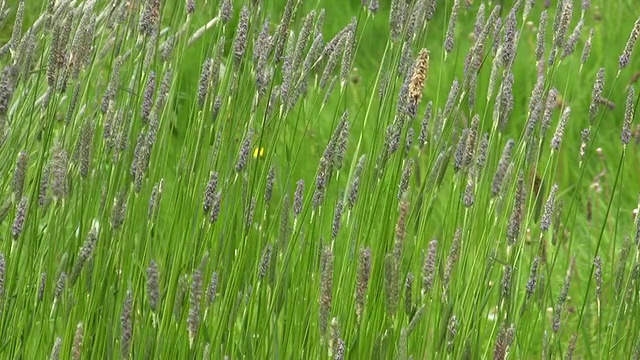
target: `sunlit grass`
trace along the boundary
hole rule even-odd
[[[9,358],[340,358],[626,358],[640,356],[640,225],[638,214],[638,95],[631,88],[638,79],[639,57],[627,44],[640,8],[632,2],[560,2],[547,9],[546,36],[538,36],[544,3],[521,1],[516,9],[505,3],[415,0],[379,4],[285,1],[89,2],[73,0],[41,4],[34,2],[0,3],[0,22],[18,25],[0,33],[0,270],[1,358]]]

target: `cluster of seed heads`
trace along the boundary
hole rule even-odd
[[[554,87],[550,74],[574,55],[582,70],[591,55],[594,27],[585,38],[590,0],[581,1],[581,17],[575,22],[573,0],[560,0],[551,20],[546,3],[535,29],[535,79],[523,117],[523,136],[511,138],[522,83],[515,66],[519,44],[535,1],[520,0],[506,13],[498,4],[489,9],[481,2],[475,15],[471,46],[465,57],[462,77],[453,79],[446,99],[424,99],[436,91],[429,83],[431,51],[417,46],[436,10],[436,0],[391,1],[389,23],[390,47],[397,64],[383,64],[379,77],[380,111],[384,142],[379,155],[367,153],[368,141],[358,140],[356,149],[350,149],[351,131],[362,124],[349,106],[336,112],[333,132],[319,160],[309,199],[305,198],[305,179],[292,180],[272,158],[280,155],[270,126],[312,103],[302,99],[315,94],[322,109],[333,106],[333,93],[359,93],[354,69],[363,23],[357,16],[325,42],[325,9],[302,14],[296,1],[288,0],[278,25],[258,13],[258,1],[238,9],[232,44],[224,37],[235,13],[232,0],[221,0],[219,15],[185,39],[191,21],[196,21],[197,1],[185,0],[186,23],[178,29],[163,28],[163,1],[122,2],[102,11],[93,4],[49,1],[45,15],[25,31],[25,0],[19,0],[9,41],[0,50],[0,57],[9,59],[0,72],[0,144],[18,144],[8,158],[11,190],[0,208],[0,220],[13,219],[6,229],[14,243],[8,256],[0,252],[0,303],[22,296],[9,275],[15,252],[65,227],[40,224],[69,213],[85,212],[84,197],[107,174],[107,181],[95,189],[101,196],[95,207],[111,225],[101,229],[98,222],[78,224],[72,250],[61,258],[48,291],[53,294],[52,316],[79,300],[81,279],[90,290],[92,275],[106,256],[100,252],[123,237],[134,237],[108,263],[117,265],[118,280],[132,276],[120,256],[135,255],[140,244],[155,257],[141,274],[146,296],[137,297],[138,280],[120,293],[118,345],[123,359],[139,354],[133,332],[139,330],[140,303],[147,303],[155,326],[162,323],[164,297],[170,293],[174,318],[187,333],[190,346],[203,346],[206,359],[216,347],[210,340],[207,313],[217,304],[228,306],[228,288],[255,277],[265,285],[247,284],[233,293],[230,326],[242,306],[257,296],[286,289],[287,283],[275,281],[282,260],[287,264],[295,249],[309,249],[307,221],[330,234],[330,242],[320,238],[313,276],[318,292],[318,327],[333,359],[343,359],[351,346],[353,333],[342,333],[336,307],[349,271],[343,259],[358,259],[351,274],[356,323],[365,326],[372,303],[382,299],[388,316],[397,324],[397,357],[408,358],[409,334],[417,328],[436,287],[442,286],[442,302],[453,307],[442,322],[441,349],[452,357],[469,350],[467,319],[455,305],[459,286],[456,271],[469,271],[467,249],[474,249],[474,229],[457,225],[450,241],[420,242],[425,216],[452,166],[452,188],[460,193],[466,216],[485,210],[503,224],[495,229],[503,240],[488,258],[487,278],[500,251],[516,255],[537,230],[530,202],[540,201],[539,246],[528,261],[525,308],[538,291],[541,304],[549,294],[547,234],[555,247],[568,231],[560,221],[562,191],[557,183],[545,189],[549,178],[529,180],[545,150],[554,161],[564,151],[562,142],[578,103]],[[233,227],[237,221],[244,226],[241,236],[250,238],[258,233],[266,239],[274,227],[274,239],[259,243],[251,277],[226,279],[227,266],[207,274],[208,250],[199,265],[160,277],[160,265],[174,266],[172,258],[157,253],[169,209],[180,213],[193,192],[180,188],[181,180],[196,187],[200,220],[193,223],[199,247],[211,245],[200,237],[216,236],[221,244],[235,243]],[[199,126],[198,146],[207,142],[212,152],[181,153],[175,184],[164,183],[158,162],[168,158],[152,154],[156,141],[166,141],[176,103],[174,50],[191,46],[215,25],[221,38],[204,53],[191,112],[198,122],[184,121],[187,130]],[[615,260],[612,295],[604,293],[603,259],[596,254],[592,267],[598,314],[606,300],[630,301],[640,268],[633,260],[633,245],[640,243],[640,213],[635,238],[627,237]],[[391,178],[399,189],[390,196],[399,207],[397,221],[382,238],[393,237],[383,248],[360,245],[360,226],[367,211],[378,211],[377,186]],[[614,103],[605,96],[605,70],[602,66],[595,75],[588,112],[589,124],[581,133],[580,161],[584,161],[592,136],[596,136],[601,109],[613,109]],[[544,330],[543,353],[550,351],[567,315],[571,280],[578,271],[575,257],[571,257],[551,315],[552,341]],[[94,343],[94,321],[74,322],[73,342],[54,336],[50,356],[54,360],[70,349],[72,359],[82,359],[84,347]],[[447,8],[442,61],[453,59],[464,10],[461,0],[454,0]],[[522,283],[517,263],[505,262],[502,266],[498,308],[501,313],[518,294],[512,287]],[[26,93],[42,89],[42,95],[33,98],[42,119],[32,137],[16,124]],[[506,359],[516,340],[516,327],[501,316],[495,326],[494,359]],[[634,134],[637,94],[632,83],[628,87],[620,139],[626,151]],[[631,65],[640,29],[640,17],[635,23],[618,61],[619,72]],[[246,86],[256,93],[245,122],[234,128],[235,114],[243,114],[240,99]],[[147,202],[147,229],[140,234],[132,229],[140,196]],[[110,65],[97,82],[101,97],[92,100],[84,91],[93,85],[92,71],[104,63]],[[490,71],[485,93],[494,113],[478,111],[483,69]],[[47,300],[47,272],[40,270],[39,283],[33,287],[38,303]],[[424,252],[417,286],[408,255],[417,248]],[[573,333],[563,356],[570,359],[579,347],[577,333]],[[363,0],[361,5],[370,17],[379,11],[378,0]],[[49,146],[38,151],[14,139],[24,139]],[[42,28],[49,30],[45,52],[39,53]],[[134,192],[130,192],[118,170],[125,167]],[[137,26],[132,44],[118,34],[128,34],[130,25]],[[114,33],[98,44],[102,24]],[[210,162],[208,176],[196,166],[203,158]],[[403,305],[408,324],[399,324],[398,307]],[[43,87],[35,86],[34,75],[41,66]],[[372,285],[381,286],[384,298],[370,295]],[[598,203],[588,198],[588,223]],[[253,143],[265,144],[267,157],[260,145],[251,158]],[[9,13],[0,5],[0,24]],[[50,123],[52,114],[59,115],[60,124]],[[161,205],[163,191],[174,191]],[[420,287],[421,298],[414,298],[414,286]],[[554,134],[547,134],[556,118],[559,112]],[[313,206],[309,216],[305,211],[305,200]],[[228,152],[229,138],[238,143]],[[547,31],[552,31],[552,43],[547,45]],[[262,185],[254,187],[256,171]],[[574,54],[583,40],[582,54]],[[327,230],[319,225],[326,218]]]

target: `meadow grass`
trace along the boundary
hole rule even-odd
[[[336,358],[473,358],[640,358],[640,270],[639,159],[640,127],[635,122],[640,93],[633,88],[640,76],[640,56],[633,46],[640,30],[640,6],[632,1],[508,1],[414,0],[333,2],[197,0],[177,1],[0,1],[0,200],[0,357],[9,359]]]

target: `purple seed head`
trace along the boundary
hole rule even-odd
[[[357,276],[356,281],[356,290],[355,294],[356,302],[356,314],[359,322],[361,318],[365,303],[367,291],[371,273],[371,248],[361,248],[359,252],[359,259]]]
[[[405,196],[401,200],[399,206],[399,212],[398,219],[396,223],[395,234],[395,240],[393,250],[393,254],[400,262],[402,259],[404,244],[407,235],[406,230],[410,205]]]
[[[558,189],[558,185],[554,184],[550,192],[544,207],[544,211],[541,220],[540,228],[542,233],[546,232],[549,228],[551,223],[552,215],[554,214],[556,198],[557,193]]]
[[[632,84],[629,88],[628,93],[625,110],[623,129],[621,135],[621,139],[624,145],[627,145],[630,141],[635,110],[634,104],[635,98],[635,89]]]
[[[28,157],[27,153],[25,151],[21,151],[18,155],[14,172],[12,185],[13,187],[14,199],[21,199],[23,193],[26,174],[27,173]]]
[[[447,326],[447,330],[446,341],[447,339],[446,350],[449,355],[453,352],[455,343],[454,345],[455,338],[457,334],[459,323],[459,322],[456,315],[452,315],[449,319]]]
[[[4,299],[5,289],[6,269],[6,261],[4,253],[0,253],[0,299]]]
[[[11,236],[14,240],[18,240],[22,232],[27,214],[27,206],[29,202],[26,196],[19,201],[16,211],[16,214],[11,227]]]
[[[539,257],[535,257],[532,263],[528,281],[527,280],[526,289],[527,297],[529,297],[535,292],[537,280],[537,275],[540,258]]]
[[[14,22],[12,29],[12,33],[9,41],[9,45],[13,52],[17,52],[18,47],[20,40],[22,36],[22,30],[25,11],[25,0],[20,0],[18,3],[17,9]]]
[[[397,309],[399,297],[399,278],[398,259],[391,253],[385,256],[384,261],[384,284],[386,300],[387,311],[390,316],[394,316]]]
[[[454,171],[457,172],[463,167],[464,163],[465,150],[467,141],[467,138],[469,134],[469,128],[463,129],[458,141],[455,154],[454,155]]]
[[[158,267],[155,261],[152,259],[149,266],[146,270],[147,279],[146,284],[147,295],[151,311],[155,312],[157,310],[160,297],[159,282],[159,274]]]
[[[207,302],[208,306],[212,306],[211,305],[215,299],[217,293],[218,279],[218,274],[217,272],[213,272],[207,289]]]
[[[525,215],[526,197],[524,177],[524,173],[520,169],[517,180],[517,185],[514,203],[507,229],[507,242],[509,246],[513,246],[516,242],[520,234],[522,222]]]
[[[271,244],[267,244],[263,250],[261,257],[259,269],[259,277],[260,279],[264,278],[267,274],[269,270],[271,258],[272,249],[272,245]]]
[[[527,122],[525,134],[525,139],[529,139],[533,134],[535,127],[540,119],[541,114],[543,110],[543,100],[544,86],[545,80],[544,75],[539,75],[537,80],[532,92],[529,104],[529,118]]]
[[[128,359],[131,351],[131,343],[133,335],[133,318],[132,320],[133,312],[133,294],[131,290],[128,290],[125,296],[120,318],[121,328],[120,347],[122,356],[124,359]]]
[[[72,359],[75,360],[80,360],[81,358],[82,349],[84,336],[84,327],[82,322],[79,322],[76,327],[76,331],[74,336],[72,350]]]
[[[507,329],[503,324],[499,330],[497,336],[493,354],[493,360],[502,360],[506,359],[507,354],[510,347],[515,337],[515,329],[512,324],[511,327]]]
[[[322,266],[320,286],[319,313],[319,326],[321,334],[325,335],[331,310],[333,295],[332,297],[333,289],[333,278],[334,256],[332,251],[328,246],[323,250],[321,262]]]
[[[581,36],[582,30],[585,20],[581,19],[576,26],[574,30],[567,40],[564,45],[562,57],[566,57],[572,54],[575,50],[577,43]]]
[[[557,89],[551,88],[548,93],[547,96],[541,122],[540,131],[541,136],[544,136],[551,124],[553,112],[557,105],[557,101],[558,93]]]
[[[284,12],[280,23],[273,38],[274,44],[270,45],[274,48],[274,62],[277,64],[281,62],[282,60],[289,32],[293,14],[294,8],[294,0],[288,0],[285,6]]]
[[[412,296],[413,290],[414,275],[410,272],[406,274],[405,283],[405,292],[404,301],[405,311],[408,317],[411,317],[413,314],[414,305],[413,304],[413,300]]]
[[[187,14],[190,15],[194,13],[195,11],[196,6],[195,4],[195,0],[186,0],[186,2],[185,9]]]
[[[218,219],[221,207],[222,194],[223,193],[219,190],[216,194],[213,201],[211,213],[209,220],[210,220],[210,223],[215,223]]]
[[[141,108],[141,118],[144,123],[148,123],[152,108],[153,104],[153,96],[155,92],[156,82],[156,76],[155,72],[151,71],[147,80],[147,83],[144,90]]]
[[[233,55],[237,65],[239,64],[243,57],[246,49],[247,43],[247,38],[249,26],[249,22],[250,14],[249,9],[244,5],[240,14],[240,18],[238,23],[238,27],[236,31],[236,36],[234,40],[233,51]]]
[[[513,139],[509,139],[506,144],[504,148],[495,173],[492,184],[492,196],[495,197],[501,190],[503,182],[508,170],[511,159],[512,151],[515,145],[515,141]]]
[[[584,45],[581,57],[581,65],[585,64],[590,56],[591,53],[592,41],[594,33],[594,29],[592,28],[591,27],[589,34],[589,35]]]
[[[293,212],[295,218],[296,218],[301,214],[303,207],[304,185],[304,180],[300,179],[296,184],[296,188],[294,193]]]
[[[456,29],[457,19],[460,7],[460,0],[454,0],[452,10],[450,16],[444,44],[444,49],[447,54],[451,53],[453,49],[454,45],[455,29]]]
[[[67,280],[67,275],[65,271],[61,272],[56,283],[56,285],[54,291],[54,299],[59,300],[65,288],[65,287]]]
[[[248,131],[246,136],[239,150],[238,155],[237,161],[235,167],[235,171],[239,173],[245,169],[247,162],[250,148],[253,135],[253,130],[251,127]]]
[[[433,105],[431,100],[427,104],[423,118],[421,122],[421,129],[418,140],[420,150],[423,149],[426,144],[428,140],[429,124],[432,116],[433,108],[432,110]]]
[[[51,354],[50,359],[53,360],[57,360],[61,357],[60,356],[62,345],[62,340],[60,337],[56,337],[54,343]]]
[[[560,151],[559,150],[562,140],[564,133],[565,127],[571,112],[571,107],[566,107],[563,112],[555,132],[551,142],[551,149],[556,151]]]
[[[413,172],[414,160],[410,158],[407,158],[404,164],[400,182],[398,194],[397,197],[400,201],[407,192],[409,188],[409,182]]]
[[[233,7],[232,0],[224,0],[221,6],[220,13],[220,18],[223,24],[227,24],[230,19],[233,11]]]
[[[444,290],[443,293],[445,298],[446,298],[453,273],[455,266],[459,259],[462,234],[462,231],[459,227],[455,232],[453,240],[447,260],[443,276],[443,286]]]
[[[574,351],[575,351],[576,347],[576,343],[578,338],[578,335],[579,334],[575,333],[571,336],[567,350],[564,358],[568,360],[572,360]]]
[[[546,31],[548,15],[547,10],[544,10],[541,14],[538,27],[537,36],[536,48],[535,53],[536,57],[536,61],[540,61],[544,57],[545,53],[545,45]]]
[[[153,186],[149,201],[148,208],[148,220],[154,220],[157,218],[159,206],[161,198],[163,185],[163,179],[161,179],[159,183],[157,183]]]
[[[256,73],[261,73],[266,65],[266,61],[269,54],[270,32],[270,19],[266,18],[262,26],[254,45],[254,51],[252,57],[253,64],[257,67]]]
[[[605,68],[600,68],[597,73],[592,92],[592,98],[589,109],[589,116],[590,124],[593,125],[598,112],[598,104],[602,102],[603,97],[602,95],[604,90],[605,78]]]
[[[475,202],[475,196],[474,192],[475,186],[474,179],[473,168],[471,168],[468,175],[465,190],[463,197],[463,205],[468,208],[472,206]]]
[[[273,188],[276,178],[275,169],[276,168],[272,165],[269,169],[266,180],[264,199],[266,203],[270,202],[273,192]]]
[[[95,123],[92,121],[86,121],[83,125],[80,136],[79,143],[80,171],[81,178],[86,178],[89,174],[89,169],[91,161],[91,154],[92,150],[95,127]]]
[[[68,162],[68,156],[66,151],[60,147],[56,147],[54,150],[51,162],[51,191],[54,198],[61,199],[65,198],[67,194],[67,190],[68,186],[67,182]]]
[[[433,283],[435,275],[436,263],[437,250],[438,240],[433,238],[429,243],[426,255],[424,261],[422,271],[423,280],[422,291],[422,295],[429,293],[433,287]]]
[[[352,65],[356,43],[356,32],[357,22],[356,17],[352,17],[351,23],[347,26],[347,30],[345,34],[344,51],[342,57],[340,76],[341,83],[343,87],[347,82],[352,69]]]
[[[504,33],[502,41],[502,57],[501,61],[505,68],[510,68],[512,63],[515,58],[516,45],[517,31],[517,24],[516,13],[513,9],[507,17],[505,22],[504,29]]]
[[[594,258],[595,273],[594,273],[596,285],[596,289],[595,290],[597,299],[601,299],[600,298],[602,291],[603,280],[602,275],[602,261],[599,255]]]
[[[401,0],[392,0],[391,4],[389,20],[390,36],[393,42],[399,41],[405,21],[407,6],[406,2]]]
[[[356,168],[353,175],[353,178],[349,187],[347,199],[350,210],[354,207],[358,197],[359,187],[360,187],[361,177],[365,162],[366,158],[366,155],[362,155],[358,161]]]
[[[336,204],[334,212],[334,214],[332,226],[332,239],[336,239],[338,234],[341,227],[341,220],[344,207],[344,203],[343,200],[339,200]]]
[[[460,88],[460,84],[458,80],[454,79],[452,83],[446,103],[444,113],[445,117],[449,117],[454,107],[455,103],[457,99]]]
[[[257,198],[253,195],[251,199],[249,202],[246,206],[245,212],[246,212],[245,218],[246,222],[245,227],[246,225],[246,229],[250,229],[253,223],[253,221],[255,213],[255,209],[257,202]]]
[[[407,130],[405,141],[405,144],[404,155],[407,156],[409,155],[412,148],[415,135],[414,129],[410,127]]]
[[[464,166],[469,166],[472,162],[475,154],[477,139],[478,132],[480,123],[480,116],[477,114],[475,114],[472,119],[470,127],[467,135],[466,140],[463,158],[463,162]]]
[[[140,18],[139,23],[139,29],[144,35],[148,36],[152,36],[157,30],[159,24],[160,16],[160,0],[146,0],[144,6],[143,12]]]
[[[473,32],[476,38],[479,37],[483,30],[485,23],[485,4],[481,3],[478,9],[474,26],[474,30]]]
[[[344,48],[347,39],[343,32],[337,34],[332,41],[327,44],[324,50],[324,54],[328,54],[328,59],[325,66],[324,70],[320,78],[319,85],[321,89],[325,89],[334,70],[336,68],[339,56],[343,53]],[[337,42],[333,43],[334,39]]]
[[[70,278],[69,279],[70,284],[73,286],[77,280],[85,264],[92,258],[96,245],[98,237],[98,228],[94,225],[89,232],[83,244],[78,253],[78,255],[75,263],[74,263]]]
[[[207,58],[204,62],[201,70],[198,88],[198,105],[201,110],[204,106],[204,104],[209,91],[210,82],[213,63],[213,61],[211,58]]]
[[[187,328],[189,335],[190,344],[193,344],[194,339],[197,337],[200,326],[200,308],[203,284],[202,273],[200,269],[197,269],[193,272],[192,277],[191,288],[189,300],[190,305],[187,322]]]
[[[37,297],[38,301],[39,302],[43,301],[44,297],[44,293],[46,288],[46,281],[47,277],[46,272],[42,272],[40,276],[40,280],[38,289],[38,293]],[[0,277],[0,291],[3,291],[4,287],[4,255],[1,255],[2,262],[0,264],[0,268],[2,271],[2,273]],[[0,298],[2,294],[0,292]]]
[[[485,165],[487,157],[487,153],[489,144],[489,133],[485,132],[480,143],[476,158],[476,164],[479,170],[483,169]]]
[[[368,9],[371,13],[376,14],[379,9],[379,0],[370,0]]]
[[[290,209],[290,198],[287,193],[283,198],[282,205],[280,211],[280,225],[279,242],[282,247],[285,247],[288,240],[290,236],[291,231],[290,224],[290,215],[289,217]]]
[[[503,79],[501,90],[500,98],[501,102],[500,104],[499,121],[499,129],[504,132],[509,118],[514,107],[513,84],[514,86],[514,76],[513,72],[509,70],[507,74]]]
[[[513,268],[508,265],[504,267],[503,276],[501,286],[501,297],[504,299],[510,298],[509,297],[511,293],[511,288],[512,274]]]
[[[640,16],[636,21],[628,39],[622,54],[619,58],[619,68],[622,69],[626,68],[629,64],[635,45],[640,34]]]
[[[203,211],[207,214],[211,211],[217,189],[218,183],[218,173],[214,171],[210,172],[210,176],[205,188],[204,194],[203,205]]]
[[[112,209],[111,220],[112,229],[115,231],[121,228],[121,227],[124,222],[126,215],[127,204],[126,203],[126,194],[123,192],[118,192],[116,195],[113,207]]]

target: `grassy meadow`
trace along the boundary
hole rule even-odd
[[[0,359],[572,359],[640,359],[640,109],[640,44],[640,3],[634,0],[524,0],[491,2],[479,0],[185,0],[0,0]]]

